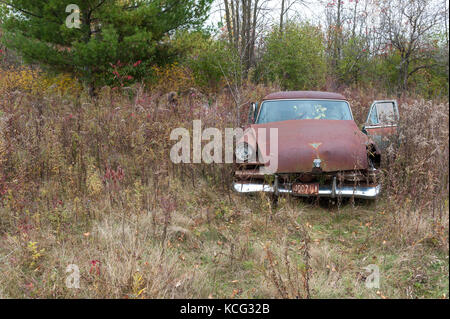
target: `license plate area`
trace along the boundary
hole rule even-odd
[[[319,184],[317,183],[296,183],[292,185],[292,191],[294,194],[303,195],[318,195],[319,193]]]

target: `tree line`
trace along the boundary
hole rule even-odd
[[[86,0],[79,3],[80,28],[66,27],[67,6],[75,0],[0,0],[0,25],[2,46],[13,51],[26,63],[36,64],[52,72],[63,72],[73,74],[93,92],[101,85],[111,85],[121,71],[125,72],[130,83],[138,81],[151,81],[155,75],[152,67],[178,63],[191,71],[197,85],[207,90],[216,90],[225,84],[240,86],[245,80],[260,83],[276,83],[284,89],[320,89],[331,83],[333,87],[346,86],[378,87],[398,93],[413,90],[425,96],[448,94],[448,6],[447,0],[395,0],[389,1],[367,0],[282,0],[278,2],[259,0],[127,0]],[[209,14],[215,17],[213,27],[206,24]]]

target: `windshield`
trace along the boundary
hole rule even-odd
[[[280,121],[304,119],[317,119],[340,120],[352,120],[351,112],[348,103],[344,101],[322,100],[274,100],[272,101],[265,101],[262,103],[260,112],[256,123],[260,124]]]

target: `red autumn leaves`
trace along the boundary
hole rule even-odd
[[[101,262],[98,260],[91,260],[91,267],[89,271],[90,274],[95,273],[98,275],[100,275],[100,270]]]
[[[115,185],[117,185],[124,177],[124,172],[123,170],[119,165],[116,170],[113,169],[107,165],[106,167],[106,171],[103,177],[103,181],[106,183],[111,183],[111,182]]]
[[[126,84],[127,80],[128,82],[133,80],[135,78],[131,75],[126,73],[127,73],[125,67],[129,66],[127,65],[129,64],[123,63],[119,60],[116,64],[112,64],[111,62],[110,66],[113,68],[112,73],[114,76],[113,80],[117,80],[122,88]],[[137,68],[142,62],[142,60],[139,60],[133,64],[133,68]],[[113,91],[117,89],[117,87],[113,87]],[[123,72],[124,74],[120,74]]]

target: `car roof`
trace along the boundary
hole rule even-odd
[[[338,93],[329,92],[315,91],[281,91],[279,92],[271,93],[263,98],[263,100],[267,100],[288,99],[320,99],[341,100],[347,100],[344,96]]]

